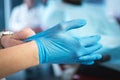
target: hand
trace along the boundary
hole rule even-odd
[[[6,48],[9,47],[13,46],[24,43],[22,40],[27,38],[35,34],[36,33],[31,30],[33,29],[27,28],[25,29],[15,33],[14,35],[4,36],[2,37],[1,42],[2,46]]]
[[[94,60],[98,60],[102,58],[101,54],[95,54],[94,52],[101,48],[101,45],[97,43],[100,39],[100,36],[91,36],[80,38],[75,37],[68,34],[67,32],[70,30],[74,29],[79,28],[86,24],[87,23],[83,20],[74,20],[66,22],[57,25],[52,28],[51,28],[47,30],[37,34],[25,40],[26,41],[28,41],[35,40],[38,47],[40,62],[41,63],[51,63],[68,64],[80,63],[83,64],[93,64],[94,62]]]

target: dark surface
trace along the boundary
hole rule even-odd
[[[22,72],[20,72],[16,74],[11,75],[7,77],[7,80],[58,80],[58,78],[56,78],[53,74],[52,66],[48,64],[41,64],[43,65],[39,65],[34,67],[29,68]]]
[[[70,4],[77,5],[81,5],[83,0],[63,0],[63,2]]]
[[[95,65],[89,66],[82,65],[79,69],[76,74],[80,76],[79,79],[75,79],[78,80],[120,80],[120,72],[107,68],[99,65]]]

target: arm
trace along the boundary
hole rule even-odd
[[[31,42],[30,42],[16,46],[0,50],[0,78],[5,77],[5,76],[16,72],[32,66],[38,65],[39,63],[39,59],[38,54],[37,47],[34,41],[33,41]]]
[[[98,60],[102,58],[102,55],[100,54],[94,54],[94,52],[95,52],[101,48],[101,45],[97,42],[100,40],[100,36],[95,35],[97,36],[79,37],[75,37],[68,34],[67,31],[81,27],[86,24],[85,20],[81,20],[77,19],[79,20],[74,20],[66,22],[64,22],[53,27],[47,30],[30,37],[24,40],[25,41],[29,41],[33,40],[32,42],[30,42],[13,47],[1,50],[0,53],[0,67],[1,73],[0,71],[1,77],[5,77],[4,76],[20,70],[36,65],[40,62],[41,64],[43,63],[47,63],[54,64],[52,63],[63,64],[77,64],[75,63],[81,64],[79,63],[89,65],[93,64],[95,60]],[[39,53],[39,57],[38,59],[38,55]],[[34,40],[35,42],[33,42]],[[38,51],[37,49],[38,47]]]
[[[1,45],[5,47],[3,48],[7,48],[6,49],[0,50],[0,78],[3,77],[4,77],[10,74],[20,70],[24,69],[28,67],[33,66],[37,64],[35,60],[35,59],[35,57],[37,61],[37,56],[35,50],[36,49],[35,46],[34,42],[25,43],[25,45],[23,41],[20,40],[25,39],[26,39],[26,38],[31,36],[35,34],[34,31],[33,31],[29,28],[27,28],[18,32],[14,33],[14,35],[9,35],[3,36],[0,40]],[[15,46],[17,45],[19,45],[19,46]],[[23,44],[21,45],[18,44]],[[11,47],[14,46],[16,47]],[[9,47],[11,48],[8,48]],[[27,54],[28,53],[30,54]],[[35,64],[34,62],[35,61]]]

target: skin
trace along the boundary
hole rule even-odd
[[[37,46],[35,42],[33,41],[25,43],[21,41],[21,40],[33,35],[34,35],[34,32],[30,29],[25,29],[21,31],[17,33],[16,33],[12,36],[6,36],[2,37],[2,45],[7,48],[3,49],[1,49],[0,52],[0,78],[6,77],[6,76],[19,71],[25,69],[39,64],[39,59]]]
[[[24,42],[22,40],[27,38],[35,34],[35,33],[32,29],[28,28],[26,28],[20,31],[15,33],[14,35],[10,36],[4,36],[1,38],[1,42],[2,46],[6,48],[9,47],[14,46],[19,44],[23,44]]]
[[[27,4],[27,5],[29,9],[33,7],[34,3],[35,0],[24,0],[24,3]]]

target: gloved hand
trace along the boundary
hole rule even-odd
[[[101,46],[98,42],[100,38],[100,36],[91,36],[80,38],[75,37],[68,34],[67,32],[70,30],[74,29],[79,28],[86,24],[86,21],[84,20],[74,20],[66,22],[57,25],[47,30],[37,34],[25,40],[26,41],[28,41],[35,40],[38,47],[39,53],[40,64],[41,63],[51,63],[68,64],[80,63],[83,64],[93,64],[94,62],[94,60],[98,60],[102,58],[103,57],[99,54],[95,54],[94,52],[101,48]]]

